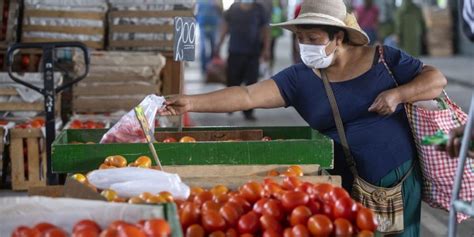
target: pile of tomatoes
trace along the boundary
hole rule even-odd
[[[112,222],[106,229],[102,230],[98,224],[91,220],[82,220],[75,224],[72,231],[72,235],[68,235],[64,230],[54,225],[45,222],[37,224],[32,228],[25,226],[18,226],[11,235],[13,237],[65,237],[69,236],[76,237],[141,237],[165,237],[171,235],[171,228],[167,221],[157,218],[158,219],[142,220],[134,224],[119,220]]]
[[[16,128],[24,129],[31,128],[41,128],[45,126],[45,119],[43,118],[36,118],[24,123],[17,124],[15,127]]]
[[[266,237],[277,236],[292,237],[315,236],[335,236],[348,237],[357,236],[364,237],[373,236],[377,226],[374,213],[360,204],[351,199],[348,193],[342,188],[333,186],[327,183],[315,184],[303,182],[296,176],[286,176],[281,184],[268,177],[263,183],[251,181],[243,185],[236,191],[231,191],[223,185],[219,185],[207,191],[201,188],[192,188],[191,195],[185,202],[178,202],[180,220],[186,237],[211,236],[262,236]]]
[[[77,120],[73,120],[70,124],[70,129],[101,129],[105,128],[105,124],[102,122],[97,122],[89,120],[85,121],[84,122],[76,119]]]

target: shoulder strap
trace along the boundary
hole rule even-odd
[[[377,46],[379,54],[379,62],[383,63],[383,64],[389,73],[391,77],[395,83],[398,88],[399,85],[395,77],[387,63],[384,56],[384,49],[383,45],[378,45],[380,46]]]
[[[346,162],[355,178],[358,174],[355,164],[355,160],[350,151],[349,145],[346,137],[342,119],[338,108],[336,99],[326,74],[325,70],[320,70],[321,75],[326,92],[330,103],[333,115],[337,129],[340,140],[346,160]]]

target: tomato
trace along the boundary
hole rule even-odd
[[[179,141],[179,142],[184,143],[192,143],[196,142],[196,139],[190,136],[186,136],[182,137]]]
[[[310,209],[306,206],[298,206],[291,212],[290,219],[290,224],[293,226],[295,226],[299,224],[303,224],[306,225],[308,220],[312,215],[312,213]]]
[[[299,224],[292,228],[291,233],[292,237],[309,237],[310,235],[308,230],[306,226],[307,225]]]
[[[111,166],[118,167],[126,167],[127,165],[127,159],[126,161],[125,157],[119,155],[115,155],[113,156],[109,156],[105,158],[104,164]]]
[[[185,228],[194,224],[198,223],[200,215],[200,211],[196,204],[192,202],[187,202],[183,204],[183,208],[180,211],[180,219],[181,225]]]
[[[324,200],[329,202],[334,203],[338,200],[342,198],[350,198],[350,196],[348,192],[344,189],[340,187],[333,187],[333,188],[330,192],[326,193],[323,197]]]
[[[361,230],[366,230],[374,232],[375,231],[377,226],[377,222],[374,214],[370,209],[366,208],[362,208],[357,212],[356,219],[357,227]]]
[[[143,229],[145,224],[146,220],[143,219],[139,220],[136,224],[136,226],[140,228],[141,229]]]
[[[295,175],[296,176],[302,176],[304,175],[302,167],[298,165],[294,165],[290,166],[287,170],[287,172],[289,172]]]
[[[203,188],[199,187],[192,187],[189,189],[191,189],[190,191],[191,195],[196,196],[201,193],[205,191]]]
[[[222,206],[222,205],[211,200],[205,202],[204,203],[201,208],[201,211],[204,212],[208,210],[210,210],[219,211]]]
[[[213,210],[209,210],[207,211],[202,213],[202,215],[201,222],[204,228],[207,232],[212,232],[222,230],[224,230],[226,226],[226,222],[224,218],[217,211]]]
[[[323,200],[324,195],[327,193],[331,192],[331,191],[333,188],[334,187],[330,184],[326,183],[322,183],[320,184],[314,185],[311,192],[311,198],[314,200]]]
[[[274,230],[270,229],[266,230],[263,232],[262,237],[282,237],[282,234]]]
[[[373,237],[375,236],[373,232],[365,230],[364,230],[360,232],[359,232],[357,236],[358,237]]]
[[[272,139],[272,138],[268,136],[265,136],[260,140],[265,141],[271,141]]]
[[[123,226],[119,226],[117,232],[118,230],[118,236],[121,237],[146,237],[145,233],[137,227],[133,225],[121,225]]]
[[[239,236],[238,233],[234,228],[231,228],[227,230],[226,233],[226,237],[237,237]]]
[[[87,228],[95,230],[98,232],[102,231],[101,230],[100,226],[95,222],[91,220],[85,219],[86,220],[82,220],[76,223],[73,228],[73,232],[79,231],[79,230],[83,229],[87,229]]]
[[[262,198],[256,202],[253,206],[252,210],[257,213],[257,214],[262,215],[263,213],[264,204],[270,199],[267,198]]]
[[[267,197],[276,197],[283,193],[284,191],[282,187],[279,184],[275,183],[266,183],[264,186],[264,190],[266,198]]]
[[[100,237],[118,237],[118,231],[114,229],[108,229],[103,231],[102,231],[100,235]]]
[[[165,203],[167,202],[165,198],[159,195],[156,195],[152,196],[145,200],[146,203],[152,204],[156,204]]]
[[[334,205],[332,203],[327,202],[322,205],[322,213],[328,217],[332,220],[336,219],[334,217],[333,211],[334,207]]]
[[[266,176],[279,176],[280,175],[278,171],[274,170],[271,170],[267,172]]]
[[[242,207],[244,213],[250,211],[252,208],[251,204],[244,198],[238,195],[230,197],[228,202],[236,203],[237,204]]]
[[[292,176],[285,176],[283,180],[282,187],[287,190],[293,190],[302,184],[302,182],[298,177]]]
[[[226,186],[222,185],[217,185],[215,186],[210,190],[213,195],[216,196],[224,194],[226,194],[230,191],[229,190]]]
[[[333,224],[329,218],[327,216],[319,214],[316,214],[309,218],[307,225],[309,230],[312,235],[319,236],[323,237],[330,236],[334,229]]]
[[[247,233],[240,235],[240,237],[254,237],[254,235]]]
[[[72,237],[99,237],[100,231],[94,230],[96,229],[88,228],[84,228],[86,229],[81,229],[77,231],[73,232],[73,233]]]
[[[260,222],[260,224],[263,230],[273,230],[277,232],[278,233],[282,232],[282,227],[280,223],[272,216],[265,214],[261,216],[259,220]]]
[[[213,199],[213,196],[211,192],[209,191],[204,191],[200,193],[194,198],[194,203],[199,207],[200,207],[207,201],[209,201]]]
[[[252,234],[257,232],[259,228],[259,223],[258,216],[255,212],[251,211],[246,214],[240,217],[240,218],[238,222],[238,230],[240,234],[248,233]]]
[[[23,68],[27,68],[29,66],[30,62],[30,56],[28,55],[22,55],[22,64]]]
[[[333,212],[334,218],[344,218],[352,222],[354,221],[357,213],[357,204],[349,197],[343,197],[345,198],[341,198],[335,202],[333,209]]]
[[[307,205],[307,206],[311,211],[312,215],[322,213],[321,206],[323,205],[318,201],[314,200],[310,200]]]
[[[207,236],[210,237],[224,237],[227,235],[222,231],[216,231],[211,233]]]
[[[171,228],[167,221],[166,221],[162,219],[151,219],[147,221],[146,221],[144,225],[143,230],[148,236],[167,236],[171,234]]]
[[[51,228],[42,233],[41,237],[66,237],[68,236],[66,232],[59,228]]]
[[[166,138],[161,142],[166,143],[174,143],[178,141],[174,138],[172,137],[168,137]]]
[[[133,204],[141,204],[145,203],[145,200],[144,200],[139,197],[133,197],[129,199],[128,202],[128,203]]]
[[[292,228],[288,227],[289,228],[285,228],[283,232],[283,237],[292,237]]]
[[[310,191],[313,185],[314,184],[312,184],[308,182],[303,182],[300,186],[296,187],[294,191],[299,191],[309,194],[311,194],[311,191]]]
[[[219,213],[225,220],[228,226],[235,227],[239,219],[240,215],[238,211],[232,204],[228,203],[226,203],[220,208]]]
[[[278,221],[282,221],[285,216],[284,210],[282,205],[280,201],[273,199],[271,199],[265,203],[264,206],[263,210],[263,214],[269,215],[273,217]]]
[[[112,222],[108,227],[108,229],[117,230],[122,227],[126,226],[130,226],[133,225],[129,223],[124,221],[119,220]]]
[[[150,168],[152,164],[152,162],[150,158],[151,157],[145,156],[141,156],[137,158],[134,163],[138,166],[136,167],[145,168]]]
[[[334,232],[335,236],[342,237],[352,237],[354,233],[353,227],[351,223],[347,220],[342,218],[339,218],[334,221]]]
[[[57,227],[49,223],[45,223],[45,222],[43,223],[39,223],[32,228],[40,232],[41,233],[42,233],[50,229],[56,228]]]
[[[285,209],[285,210],[290,211],[297,207],[298,206],[302,205],[306,205],[309,201],[310,199],[309,195],[303,192],[294,191],[290,191],[284,194],[283,195],[281,200],[282,204]]]
[[[36,229],[32,229],[28,227],[24,226],[18,226],[13,232],[11,236],[12,237],[39,237],[41,233]]]
[[[263,188],[261,184],[254,181],[246,183],[242,186],[241,186],[239,191],[241,196],[246,199],[246,200],[252,204],[259,200],[259,199],[263,197]]]
[[[186,229],[185,237],[203,237],[205,236],[205,232],[202,226],[198,224],[194,224],[190,226]]]
[[[228,194],[220,194],[216,196],[215,194],[213,197],[213,201],[217,203],[224,204],[228,202],[229,198],[230,198]]]

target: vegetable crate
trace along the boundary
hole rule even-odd
[[[176,165],[249,165],[282,164],[318,164],[324,169],[333,167],[333,141],[308,127],[194,127],[192,128],[184,128],[183,132],[201,133],[214,132],[217,137],[226,132],[245,130],[261,130],[263,136],[270,136],[275,140],[269,141],[254,140],[240,141],[199,141],[195,143],[154,143],[154,145],[163,166]],[[52,151],[52,168],[55,173],[68,173],[83,172],[97,169],[107,156],[114,155],[122,155],[127,158],[128,162],[132,162],[139,156],[146,155],[152,157],[147,144],[97,144],[106,131],[107,130],[64,130],[57,138],[53,144]],[[172,128],[161,128],[156,130],[155,136],[159,137],[161,133],[172,132]],[[84,144],[92,142],[96,144]]]
[[[43,133],[40,128],[33,128],[31,129],[10,129],[10,146],[9,150],[11,163],[12,187],[13,190],[26,190],[31,187],[46,186],[46,158]]]

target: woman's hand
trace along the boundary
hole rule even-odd
[[[163,108],[158,111],[159,115],[162,116],[180,115],[190,111],[191,107],[191,105],[190,100],[188,96],[176,96],[170,98],[166,100],[165,105]]]
[[[452,157],[458,157],[459,155],[461,144],[462,139],[465,127],[466,126],[460,126],[450,131],[448,143],[446,145],[446,152]],[[468,151],[468,157],[474,158],[474,148],[470,147]],[[471,134],[471,141],[474,140],[474,132],[472,133]]]
[[[397,90],[397,88],[389,90],[388,90],[381,93],[377,96],[373,103],[369,108],[368,110],[371,112],[375,112],[381,115],[388,115],[393,113],[401,102],[400,96]]]

